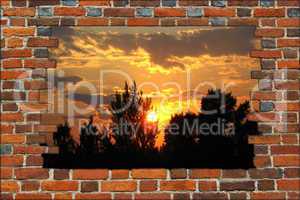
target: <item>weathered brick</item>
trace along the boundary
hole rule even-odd
[[[291,17],[300,17],[300,8],[288,8],[287,11],[288,16]]]
[[[158,19],[146,18],[131,18],[133,19],[128,19],[127,24],[129,26],[157,26],[159,22]]]
[[[217,189],[217,185],[216,181],[199,181],[199,186],[198,186],[200,191],[216,191]]]
[[[213,26],[224,26],[226,23],[226,18],[220,17],[212,17],[214,18],[209,18],[209,23]]]
[[[130,2],[130,6],[134,7],[138,6],[139,7],[156,7],[160,6],[160,0],[150,0],[152,1],[146,0],[131,0]]]
[[[130,8],[105,8],[104,11],[104,16],[107,17],[133,17],[134,15],[134,9]]]
[[[275,4],[274,0],[260,0],[260,5],[263,7],[273,7]]]
[[[30,49],[11,49],[13,50],[9,50],[1,51],[1,57],[4,58],[16,58],[31,57],[32,55],[32,50]]]
[[[35,16],[35,8],[7,8],[3,9],[3,16],[17,16],[24,17],[28,16],[26,17],[31,17]]]
[[[270,190],[274,190],[275,188],[275,184],[273,180],[259,180],[258,183],[257,188],[258,186],[258,190],[263,190],[261,191]]]
[[[283,8],[277,8],[279,9],[271,8],[257,8],[255,9],[254,10],[254,16],[257,17],[284,17],[285,15],[285,9]]]
[[[34,56],[37,58],[48,58],[49,57],[49,53],[48,49],[34,49]]]
[[[155,16],[158,17],[184,17],[186,14],[186,10],[182,8],[155,8],[154,13]]]
[[[224,0],[212,0],[211,3],[212,6],[219,7],[225,7],[226,5],[226,1]]]
[[[253,181],[239,181],[225,182],[221,181],[220,184],[220,190],[231,191],[237,190],[254,191],[255,189],[255,182]]]
[[[273,102],[261,102],[260,105],[260,111],[262,112],[266,112],[273,111],[274,107],[274,106]]]
[[[240,17],[250,17],[251,15],[251,9],[247,8],[237,8],[237,16]]]
[[[78,1],[76,0],[62,0],[62,5],[67,6],[76,6],[78,3]]]
[[[137,190],[137,183],[134,181],[105,181],[101,182],[101,191],[108,192],[132,192]]]
[[[208,0],[179,0],[179,6],[208,6]]]
[[[166,170],[164,169],[133,169],[132,172],[132,178],[138,178],[136,179],[142,178],[151,179],[166,178],[167,174]]]
[[[224,169],[226,170],[222,170],[222,178],[245,178],[247,173],[246,172],[245,170],[237,169]]]
[[[58,47],[58,40],[54,38],[48,38],[50,39],[42,38],[29,38],[27,43],[28,47]]]
[[[81,192],[95,192],[99,190],[98,182],[96,181],[85,181],[81,183]]]
[[[106,179],[108,176],[108,170],[103,169],[86,169],[88,170],[83,169],[79,169],[77,170],[73,170],[73,179],[80,180],[89,180]]]
[[[234,17],[235,15],[235,9],[229,8],[224,9],[216,8],[204,8],[204,16],[211,17]]]
[[[176,5],[176,0],[162,0],[162,6],[169,7],[175,7]]]
[[[38,15],[41,16],[53,16],[53,8],[51,7],[39,7],[38,10]]]
[[[282,167],[286,166],[286,167],[290,166],[294,166],[295,167],[299,166],[300,158],[299,156],[295,155],[280,155],[278,156],[274,156],[273,159],[274,166],[278,167]]]
[[[78,189],[78,182],[76,181],[43,181],[41,184],[41,186],[42,190],[47,191],[77,191]]]
[[[193,178],[217,178],[221,176],[221,171],[217,169],[192,169],[190,173],[190,177]]]
[[[93,17],[97,17],[102,15],[102,9],[99,8],[89,7],[87,9],[87,16]]]
[[[139,17],[149,17],[153,16],[153,9],[151,8],[137,8],[136,11],[136,16]]]
[[[9,154],[13,153],[12,152],[12,145],[8,144],[0,144],[0,155]]]
[[[141,192],[152,191],[156,191],[158,186],[158,182],[156,181],[149,180],[145,181],[141,181],[140,184],[140,190]]]
[[[124,7],[128,5],[129,5],[129,0],[113,0],[113,5],[116,7]]]
[[[278,180],[276,181],[277,183],[278,190],[287,190],[292,191],[290,190],[295,191],[299,191],[300,187],[300,183],[299,179],[297,180]]]
[[[107,26],[108,24],[108,19],[102,18],[80,18],[82,19],[78,19],[78,25],[81,26]]]
[[[84,16],[86,12],[84,8],[82,7],[55,7],[54,10],[54,15],[59,16]]]
[[[203,9],[201,8],[189,7],[187,10],[187,15],[190,17],[199,17],[203,16]]]
[[[160,190],[163,191],[182,191],[180,190],[187,191],[194,191],[196,188],[196,183],[195,181],[187,180],[179,180],[177,181],[161,181],[160,184]]]
[[[249,173],[250,178],[257,179],[277,179],[282,177],[282,173],[283,174],[281,169],[251,169],[250,168]]]
[[[281,29],[266,28],[262,29],[258,29],[255,31],[255,35],[258,37],[283,37],[284,35],[284,31],[285,30]]]
[[[65,169],[55,169],[54,172],[54,179],[58,180],[69,179],[69,170]]]
[[[40,187],[40,183],[37,181],[22,181],[21,190],[24,191],[38,191]]]
[[[170,172],[171,178],[175,179],[182,178],[186,178],[187,176],[187,170],[185,169],[172,169]]]
[[[27,179],[47,179],[49,176],[49,171],[48,169],[36,168],[19,168],[14,170],[14,173],[16,177],[16,179],[26,180]]]

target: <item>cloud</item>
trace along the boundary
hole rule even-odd
[[[235,28],[199,29],[179,29],[175,35],[169,32],[164,28],[160,28],[158,32],[144,32],[140,30],[136,33],[127,33],[118,29],[114,32],[105,31],[105,32],[96,29],[82,28],[58,28],[54,30],[54,36],[60,38],[63,46],[63,51],[58,52],[58,56],[71,56],[73,52],[82,53],[88,55],[95,55],[96,49],[107,50],[112,48],[121,50],[126,55],[130,55],[135,53],[140,48],[146,51],[150,56],[151,62],[164,67],[165,68],[171,68],[175,67],[184,68],[185,64],[172,59],[172,57],[176,57],[181,58],[186,56],[197,57],[204,55],[209,55],[213,57],[223,56],[235,54],[236,55],[248,55],[253,46],[252,37],[253,39],[254,28]],[[84,42],[84,45],[91,48],[83,48],[82,43],[78,43],[79,40]]]

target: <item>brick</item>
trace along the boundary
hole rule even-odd
[[[17,193],[16,196],[16,200],[29,200],[27,199],[34,200],[51,200],[51,194],[49,193],[39,193],[33,192],[35,193]]]
[[[278,64],[278,68],[283,68],[296,69],[300,68],[300,64],[299,60],[282,60],[277,62]]]
[[[79,0],[79,5],[82,6],[110,6],[110,0],[96,0],[98,1],[92,0]]]
[[[228,5],[231,6],[247,6],[245,7],[252,6],[257,6],[258,4],[258,0],[250,0],[252,1],[246,0],[228,0]]]
[[[45,179],[49,178],[49,171],[48,169],[36,168],[21,168],[19,169],[15,169],[14,172],[16,179],[24,180],[29,179]]]
[[[21,144],[25,142],[25,137],[26,136],[22,135],[17,134],[19,135],[8,134],[4,134],[6,135],[1,135],[1,143],[8,144]]]
[[[1,187],[1,192],[18,192],[20,188],[19,187],[18,183],[15,181],[1,181],[0,185]]]
[[[86,11],[85,10],[83,7],[55,7],[54,10],[54,15],[59,16],[84,16]]]
[[[40,183],[37,181],[23,181],[21,186],[21,190],[24,191],[38,191],[40,187]]]
[[[157,17],[182,17],[186,16],[186,10],[181,8],[155,8],[154,11],[154,15]]]
[[[297,180],[278,180],[276,181],[277,183],[278,190],[287,190],[292,191],[290,190],[299,191],[300,189],[300,181],[299,179]]]
[[[77,0],[62,0],[62,5],[67,6],[76,6],[78,2]]]
[[[89,7],[87,9],[87,16],[92,17],[97,17],[102,15],[102,9],[99,8]]]
[[[263,7],[273,7],[275,3],[274,0],[260,0],[260,5]]]
[[[287,178],[299,178],[300,174],[300,168],[285,168],[284,171],[284,177]]]
[[[275,8],[258,8],[254,9],[254,16],[257,17],[284,17],[285,15],[285,9],[283,8],[273,9]]]
[[[221,171],[217,169],[192,169],[190,173],[190,178],[218,178],[221,176]]]
[[[249,136],[248,141],[251,144],[279,144],[280,142],[280,136],[268,135],[263,135],[259,136]]]
[[[51,7],[39,7],[38,10],[38,15],[41,16],[53,16],[53,8]]]
[[[43,181],[41,185],[42,190],[47,191],[77,191],[78,189],[78,182],[76,181]]]
[[[13,92],[9,91],[11,92],[2,92],[1,95],[0,94],[2,100],[16,101],[21,100],[25,100],[26,96],[27,95],[23,92]]]
[[[139,17],[152,17],[153,15],[153,9],[151,8],[137,8],[136,11],[136,16]]]
[[[291,17],[300,17],[300,9],[298,8],[288,8],[287,11],[288,16]]]
[[[104,200],[111,199],[111,194],[99,193],[88,193],[84,194],[82,193],[78,193],[75,195],[75,199],[84,200]]]
[[[272,156],[274,154],[298,154],[296,155],[300,154],[300,146],[288,145],[277,145],[273,146],[272,144],[271,148],[271,152]]]
[[[276,179],[281,178],[283,173],[282,172],[280,169],[251,169],[250,168],[249,173],[250,178],[257,179]]]
[[[34,49],[34,56],[37,58],[48,58],[49,56],[49,54],[48,49]]]
[[[10,25],[13,26],[25,26],[25,19],[23,18],[13,18],[11,19],[10,20]]]
[[[189,7],[187,10],[187,16],[192,17],[202,17],[203,15],[203,9],[201,8]]]
[[[300,37],[300,29],[296,29],[292,28],[294,29],[287,29],[287,36],[290,37]]]
[[[299,166],[300,161],[300,157],[295,155],[287,155],[283,156],[279,155],[281,156],[274,156],[273,159],[274,166],[278,167],[291,166]]]
[[[278,39],[277,42],[277,47],[300,47],[300,39]]]
[[[284,99],[287,100],[298,100],[299,98],[299,92],[297,91],[286,91],[284,94]]]
[[[135,195],[135,199],[140,200],[163,200],[161,199],[166,200],[170,200],[171,198],[170,194],[164,193],[142,193],[144,194],[140,193],[140,194],[138,193],[136,194]]]
[[[266,167],[270,167],[271,165],[271,161],[270,156],[255,156],[254,159],[254,163],[255,167],[259,168]]]
[[[285,193],[279,192],[254,192],[250,194],[251,198],[251,199],[256,200],[266,200],[270,199],[268,200],[281,199],[285,199]]]
[[[211,17],[234,17],[235,15],[235,9],[229,8],[221,8],[223,9],[217,8],[204,8],[204,16]]]
[[[262,40],[261,41],[261,46],[264,48],[276,48],[276,41],[273,39],[264,39]]]
[[[115,169],[117,170],[112,170],[111,173],[111,178],[114,179],[128,179],[129,177],[129,170],[124,170],[120,169],[120,170]]]
[[[27,156],[26,161],[26,166],[41,166],[43,163],[43,157],[40,155],[29,155],[31,156]]]
[[[277,19],[277,26],[280,27],[299,27],[300,25],[300,19],[294,18],[288,19],[290,18],[280,18],[282,19]]]
[[[190,199],[190,194],[188,193],[174,193],[173,196],[173,200],[179,200],[186,199]]]
[[[129,26],[158,26],[159,22],[158,19],[146,18],[136,18],[132,19],[128,19],[127,24]]]
[[[208,6],[208,0],[179,0],[179,6]]]
[[[203,192],[205,193],[194,193],[193,195],[193,199],[198,199],[196,200],[200,199],[199,200],[201,199],[210,200],[228,200],[227,194],[222,192],[211,193],[207,193]]]
[[[300,6],[300,2],[297,0],[291,0],[287,1],[285,0],[278,0],[277,4],[279,5],[277,6]]]
[[[167,7],[175,7],[176,5],[176,0],[162,0],[162,6]]]
[[[221,180],[220,185],[220,190],[231,191],[238,190],[253,191],[255,190],[255,186],[254,181],[239,181],[223,182]]]
[[[26,0],[12,0],[12,6],[15,7],[26,7]]]
[[[229,18],[228,23],[229,26],[257,26],[258,24],[258,20],[254,18]]]
[[[53,38],[45,39],[47,38],[29,38],[27,43],[28,47],[58,47],[58,40]]]
[[[12,134],[14,129],[14,126],[13,125],[1,124],[0,131],[1,134]]]
[[[135,7],[135,6],[142,7],[156,7],[160,6],[160,0],[150,0],[152,1],[146,0],[131,0],[130,2],[130,6]]]
[[[140,184],[140,191],[143,192],[156,191],[158,186],[158,185],[157,181],[152,181],[149,180],[145,181],[141,181]]]
[[[22,66],[22,60],[18,59],[12,59],[8,60],[3,60],[2,67],[5,68],[21,68]]]
[[[108,19],[102,18],[80,18],[82,19],[78,19],[78,25],[81,26],[107,26],[108,24]]]
[[[12,145],[8,144],[0,144],[0,155],[9,154],[13,153],[12,152]]]
[[[250,17],[251,15],[251,9],[247,8],[237,8],[237,16],[240,17]]]
[[[261,25],[265,27],[272,27],[276,26],[276,20],[275,19],[271,19],[267,18],[268,19],[261,19]]]
[[[60,19],[58,18],[42,17],[44,18],[32,19],[28,19],[28,25],[31,26],[59,26],[59,23]]]
[[[274,190],[275,188],[275,184],[273,180],[259,180],[258,183],[258,190],[266,191],[267,190]]]
[[[177,19],[177,24],[180,26],[204,26],[208,25],[208,19],[206,18],[198,18],[200,19],[196,18],[198,19]]]
[[[299,81],[277,81],[276,80],[275,85],[274,87],[279,90],[299,90],[300,86]]]
[[[14,166],[13,167],[21,166],[23,165],[23,161],[24,157],[20,155],[1,155],[1,166],[3,167],[7,166],[8,167]]]
[[[10,48],[14,48],[23,47],[23,39],[17,38],[11,38],[7,40],[7,47]]]
[[[103,181],[101,184],[101,191],[108,192],[132,192],[137,190],[137,183],[134,181]]]
[[[23,114],[19,113],[2,113],[1,116],[1,121],[4,122],[20,122],[24,121],[24,119]]]
[[[115,193],[114,198],[120,200],[124,200],[133,199],[133,194],[127,193]]]
[[[2,105],[2,110],[5,111],[18,111],[18,107],[16,103],[6,103]]]
[[[54,179],[58,180],[69,179],[69,170],[65,169],[55,169],[54,172]]]
[[[177,181],[161,181],[160,184],[160,190],[163,191],[182,191],[180,190],[189,191],[194,191],[196,189],[196,185],[195,181],[187,180],[179,180]]]
[[[217,185],[216,181],[199,181],[199,186],[198,186],[200,191],[216,191],[217,189]]]
[[[212,0],[211,3],[212,6],[217,7],[225,7],[226,5],[226,1],[224,0]]]
[[[113,3],[114,7],[124,7],[128,5],[129,5],[129,0],[113,0]]]
[[[209,23],[213,26],[224,26],[226,23],[226,19],[221,17],[212,17],[214,18],[209,18]]]
[[[32,52],[31,49],[15,49],[11,50],[1,51],[1,54],[2,58],[21,58],[30,57],[32,56]]]
[[[133,17],[134,15],[134,9],[130,8],[105,8],[104,11],[104,16],[107,17]]]
[[[27,17],[31,17],[35,16],[35,8],[5,8],[3,11],[3,16],[14,16]]]
[[[108,176],[108,170],[103,169],[75,169],[77,170],[73,170],[73,179],[76,180],[91,180],[106,179]]]
[[[166,178],[167,174],[167,171],[164,169],[133,169],[131,174],[132,176],[132,178],[137,179],[141,178],[146,179],[153,179]]]
[[[60,0],[53,0],[49,1],[41,0],[29,0],[29,7],[44,6],[54,5],[58,5],[60,4]]]
[[[6,179],[11,179],[13,175],[13,168],[7,167],[1,167],[0,174],[1,180]]]
[[[261,60],[261,68],[264,69],[274,69],[276,65],[275,61],[273,60]]]
[[[260,105],[260,111],[263,112],[268,112],[273,111],[274,107],[274,106],[273,102],[261,102]]]
[[[175,26],[176,22],[175,23],[175,19],[166,18],[162,18],[161,20],[160,18],[160,25],[163,26]]]
[[[81,183],[81,192],[94,192],[98,191],[99,188],[98,183],[97,181],[85,181]]]
[[[35,28],[4,28],[3,31],[3,35],[7,37],[16,36],[22,37],[23,36],[33,36],[35,31]]]
[[[256,29],[255,34],[258,37],[283,37],[284,35],[284,30],[282,29],[266,28],[262,29]]]
[[[56,62],[55,60],[41,59],[27,59],[29,60],[24,60],[24,67],[27,68],[55,68],[56,66]]]
[[[246,171],[241,169],[224,169],[226,170],[222,170],[222,178],[245,178],[246,176]]]
[[[254,50],[253,52],[252,50],[250,56],[256,58],[281,58],[282,54],[281,56],[281,51],[275,50]]]
[[[18,145],[14,145],[14,153],[17,154],[40,154],[45,153],[46,150],[45,147],[38,146],[34,146]]]
[[[247,198],[247,194],[243,192],[235,192],[237,193],[232,193],[228,194],[230,195],[230,200],[246,200]]]
[[[171,177],[172,179],[185,178],[187,177],[187,170],[185,169],[172,169],[170,172]]]

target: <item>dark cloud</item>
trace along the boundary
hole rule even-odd
[[[123,32],[118,34],[108,34],[103,37],[94,31],[89,32],[85,30],[67,28],[56,30],[53,33],[58,37],[60,37],[65,44],[67,48],[64,53],[66,54],[70,53],[68,49],[71,49],[82,53],[86,52],[84,48],[79,47],[75,45],[76,36],[80,36],[81,39],[85,40],[87,44],[95,45],[95,48],[107,49],[111,46],[118,48],[129,54],[135,52],[138,48],[142,48],[150,54],[152,62],[168,68],[171,67],[184,67],[182,63],[175,62],[168,60],[173,56],[181,57],[188,56],[196,57],[207,54],[217,58],[219,56],[236,54],[237,55],[247,55],[253,47],[252,41],[254,33],[254,28],[243,27],[245,28],[214,29],[204,30],[191,29],[194,31],[186,32],[181,32],[181,34],[171,34],[167,32],[166,33],[162,27],[160,32],[154,33],[147,33],[147,32],[135,34]]]
[[[97,103],[94,105],[106,105],[110,103],[113,99],[114,98],[113,95],[103,96],[105,95],[96,94],[92,95],[94,94],[75,93],[67,98],[72,99],[76,101],[80,101],[84,103],[89,105],[93,103]]]

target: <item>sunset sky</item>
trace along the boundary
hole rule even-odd
[[[51,56],[58,61],[58,69],[64,71],[64,77],[56,79],[68,83],[77,83],[74,99],[67,98],[63,100],[76,102],[84,108],[89,101],[91,95],[98,98],[103,97],[105,102],[98,107],[105,110],[115,90],[122,89],[125,81],[135,80],[139,88],[147,96],[151,97],[153,101],[153,110],[157,113],[160,126],[164,126],[174,113],[190,111],[199,112],[201,95],[204,95],[211,86],[222,88],[223,84],[231,85],[225,90],[230,91],[241,101],[249,98],[249,93],[256,85],[256,81],[250,79],[250,71],[258,68],[258,61],[249,57],[249,52],[254,47],[253,34],[254,30],[250,28],[206,28],[184,27],[153,27],[149,28],[99,27],[81,27],[77,28],[60,28],[54,30],[54,36],[60,39],[59,48],[52,50]],[[91,92],[82,86],[83,83],[92,83],[96,90]],[[104,74],[101,85],[100,78],[101,71]],[[92,111],[93,106],[85,110]]]

